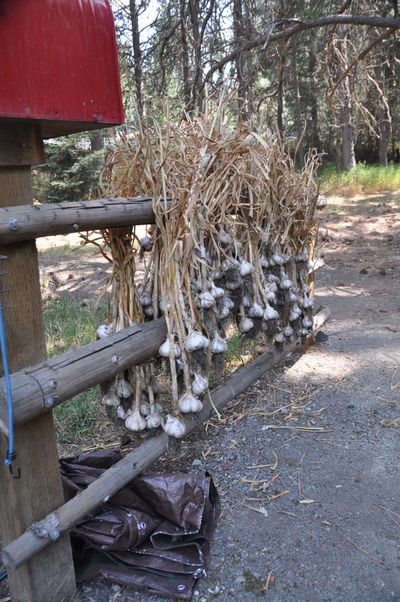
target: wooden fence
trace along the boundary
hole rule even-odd
[[[6,293],[6,316],[15,420],[15,447],[18,453],[17,465],[22,470],[20,479],[12,479],[6,467],[1,463],[0,474],[1,533],[3,546],[2,560],[9,572],[9,582],[12,600],[19,602],[57,602],[70,599],[75,592],[75,580],[68,532],[78,521],[112,495],[166,451],[169,442],[166,434],[155,436],[125,457],[85,490],[64,504],[56,446],[52,410],[57,405],[96,384],[109,379],[125,368],[149,359],[155,355],[166,334],[166,326],[163,318],[126,329],[104,339],[46,361],[37,253],[34,239],[43,236],[126,225],[154,223],[151,199],[101,199],[76,203],[63,203],[52,205],[32,205],[32,195],[30,166],[43,160],[41,143],[33,125],[26,130],[26,143],[22,153],[4,123],[0,128],[2,147],[0,154],[0,254],[7,256]],[[210,393],[214,406],[219,409],[241,392],[289,353],[304,349],[304,342],[292,341],[265,353],[239,370],[224,384]],[[0,378],[0,455],[5,458],[8,432],[5,381]],[[211,403],[207,403],[196,419],[186,418],[187,434],[207,420],[213,410]],[[314,332],[329,318],[330,312],[325,308],[314,317]]]

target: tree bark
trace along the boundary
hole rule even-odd
[[[389,134],[388,127],[388,117],[383,103],[383,99],[379,97],[378,101],[377,114],[378,132],[379,136],[378,143],[378,156],[380,165],[387,166],[388,162],[387,156],[388,154]],[[378,53],[377,59],[377,63],[375,71],[375,75],[377,82],[383,96],[385,86],[382,65],[382,58],[381,53]]]
[[[354,146],[354,134],[352,118],[352,102],[350,86],[351,76],[349,75],[343,79],[338,88],[341,105],[339,112],[339,154],[340,162],[339,167],[345,170],[350,170],[356,167],[356,162]],[[347,53],[348,26],[344,25],[340,25],[337,29],[339,38],[337,42],[337,46],[339,53],[345,63],[348,64]],[[338,79],[341,79],[343,73],[345,68],[340,59],[338,59]]]
[[[142,57],[140,41],[139,18],[138,20],[139,13],[139,9],[135,0],[130,0],[130,14],[132,34],[132,43],[134,63],[134,71],[135,95],[139,116],[143,117],[143,104],[142,81]]]
[[[186,9],[186,0],[180,0],[180,25],[181,47],[181,61],[184,102],[184,108],[188,111],[192,109],[191,94],[191,88],[189,78],[189,54],[187,38],[186,23],[187,12]]]
[[[304,167],[304,150],[302,140],[303,132],[303,128],[301,110],[301,99],[298,75],[297,50],[296,46],[294,44],[292,58],[292,70],[293,82],[294,102],[295,126],[298,140],[297,151],[297,156],[300,167],[302,170]]]

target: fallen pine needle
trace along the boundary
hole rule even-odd
[[[272,575],[272,570],[271,570],[268,575],[266,581],[264,588],[263,586],[264,591],[267,591],[269,588],[270,587],[275,585],[275,578],[273,574]]]
[[[279,513],[291,516],[295,518],[300,518],[299,515],[296,514],[292,512],[283,510],[277,510],[277,513]]]
[[[383,561],[375,557],[346,536],[338,529],[339,534],[347,541],[356,549],[365,555],[373,562],[378,565],[383,567],[388,568]]]
[[[252,506],[246,505],[248,504],[243,504],[244,507],[253,511],[261,514],[265,517],[269,516],[268,515],[268,511],[260,506],[259,508],[256,508]]]
[[[316,503],[320,502],[318,500],[310,499],[301,499],[303,500],[298,500],[298,503],[301,504],[305,505],[310,504]]]

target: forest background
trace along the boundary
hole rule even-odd
[[[111,0],[116,26],[126,126],[60,138],[46,142],[46,165],[35,171],[35,195],[38,200],[50,202],[84,199],[97,196],[99,175],[106,154],[120,136],[141,123],[150,124],[152,120],[179,120],[203,110],[208,98],[216,99],[221,93],[230,98],[228,116],[233,126],[241,122],[256,129],[271,128],[285,140],[288,152],[295,156],[298,168],[302,168],[307,149],[315,149],[322,154],[321,178],[327,188],[340,181],[363,179],[373,187],[380,178],[382,186],[400,188],[400,103],[399,90],[400,58],[398,0],[157,0]]]

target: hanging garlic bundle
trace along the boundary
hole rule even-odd
[[[262,330],[267,343],[281,343],[295,335],[305,336],[312,326],[312,301],[308,284],[308,253],[314,233],[313,216],[318,193],[311,177],[319,159],[311,152],[302,173],[298,173],[281,140],[271,134],[227,129],[221,103],[218,108],[178,124],[154,125],[136,130],[109,157],[102,178],[104,193],[119,196],[147,195],[152,197],[156,223],[139,240],[132,229],[102,231],[113,261],[112,300],[113,309],[112,332],[138,322],[165,316],[168,334],[158,352],[169,370],[171,389],[164,421],[162,414],[164,403],[156,404],[152,365],[140,366],[118,376],[104,403],[116,406],[118,415],[124,415],[127,428],[138,430],[160,426],[171,436],[182,437],[186,429],[182,414],[200,412],[208,392],[210,370],[228,349],[226,333],[229,325],[235,325],[244,336],[253,337]],[[135,269],[138,256],[144,259],[144,272],[140,282],[135,284]],[[108,328],[102,328],[98,336],[108,336]]]

